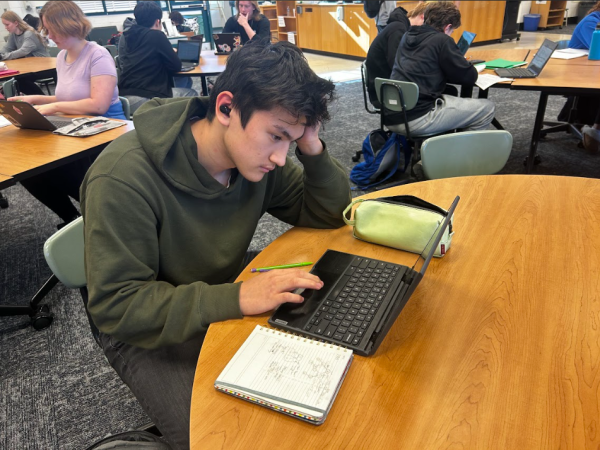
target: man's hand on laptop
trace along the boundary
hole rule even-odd
[[[240,308],[243,315],[251,315],[260,314],[272,310],[281,304],[286,302],[297,303],[301,303],[305,300],[301,295],[291,292],[299,288],[320,290],[323,286],[323,282],[316,276],[300,269],[280,269],[262,273],[249,280],[242,283],[240,289]]]

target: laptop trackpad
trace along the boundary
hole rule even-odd
[[[303,296],[305,300],[301,303],[285,303],[280,305],[272,317],[273,320],[279,319],[285,322],[290,326],[302,328],[321,305],[321,303],[336,284],[340,276],[346,269],[348,264],[347,255],[335,252],[327,251],[310,272],[320,278],[324,285],[320,290],[307,289],[293,291]]]

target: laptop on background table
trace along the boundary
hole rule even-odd
[[[177,54],[179,58],[182,62],[182,69],[192,69],[198,65],[200,61],[200,58],[202,43],[201,41],[191,40],[178,40],[177,43]]]
[[[448,210],[447,216],[441,223],[412,267],[387,262],[331,250],[327,250],[310,272],[316,275],[323,281],[324,285],[320,290],[305,290],[300,292],[305,299],[302,304],[286,303],[279,306],[267,322],[272,326],[315,339],[346,347],[363,356],[369,356],[376,351],[424,275],[445,230],[449,225],[459,200],[458,195]]]
[[[31,104],[24,102],[17,102],[0,100],[0,113],[15,126],[20,128],[27,129],[50,131],[54,131],[59,128],[72,124],[72,118],[68,118],[61,116],[44,116],[34,108]]]
[[[534,78],[538,76],[551,57],[553,52],[558,46],[558,44],[548,39],[545,39],[542,45],[528,66],[524,68],[495,69],[496,74],[501,77],[510,78]]]
[[[239,33],[214,33],[213,38],[216,48],[215,55],[229,55],[239,47],[241,46],[241,38]]]

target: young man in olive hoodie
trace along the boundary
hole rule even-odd
[[[89,293],[88,310],[100,333],[99,340],[111,365],[128,385],[161,432],[176,449],[188,446],[190,401],[196,363],[205,332],[211,323],[267,312],[284,302],[302,302],[304,298],[291,292],[297,288],[321,289],[323,283],[316,277],[297,268],[267,272],[243,283],[232,283],[245,265],[245,255],[261,215],[267,212],[289,224],[317,228],[335,228],[343,225],[342,212],[350,201],[349,179],[340,164],[330,157],[318,135],[320,123],[329,119],[327,105],[333,96],[334,84],[314,75],[298,48],[286,42],[252,41],[230,57],[225,71],[219,76],[209,99],[154,99],[143,105],[134,117],[135,129],[107,146],[87,174],[80,192],[85,226],[85,259]],[[287,157],[291,143],[297,143],[295,153],[303,168]]]

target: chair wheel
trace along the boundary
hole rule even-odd
[[[8,200],[6,198],[2,197],[0,197],[0,208],[4,209],[9,207]]]
[[[354,156],[351,158],[353,162],[358,162],[360,160],[360,156]]]
[[[533,165],[539,165],[542,161],[540,155],[535,155],[533,162]],[[523,166],[527,166],[528,161],[529,157],[526,157],[523,162]]]
[[[48,305],[42,305],[32,317],[31,315],[31,323],[34,329],[39,331],[46,328],[50,326],[53,321],[53,315],[50,311]]]

